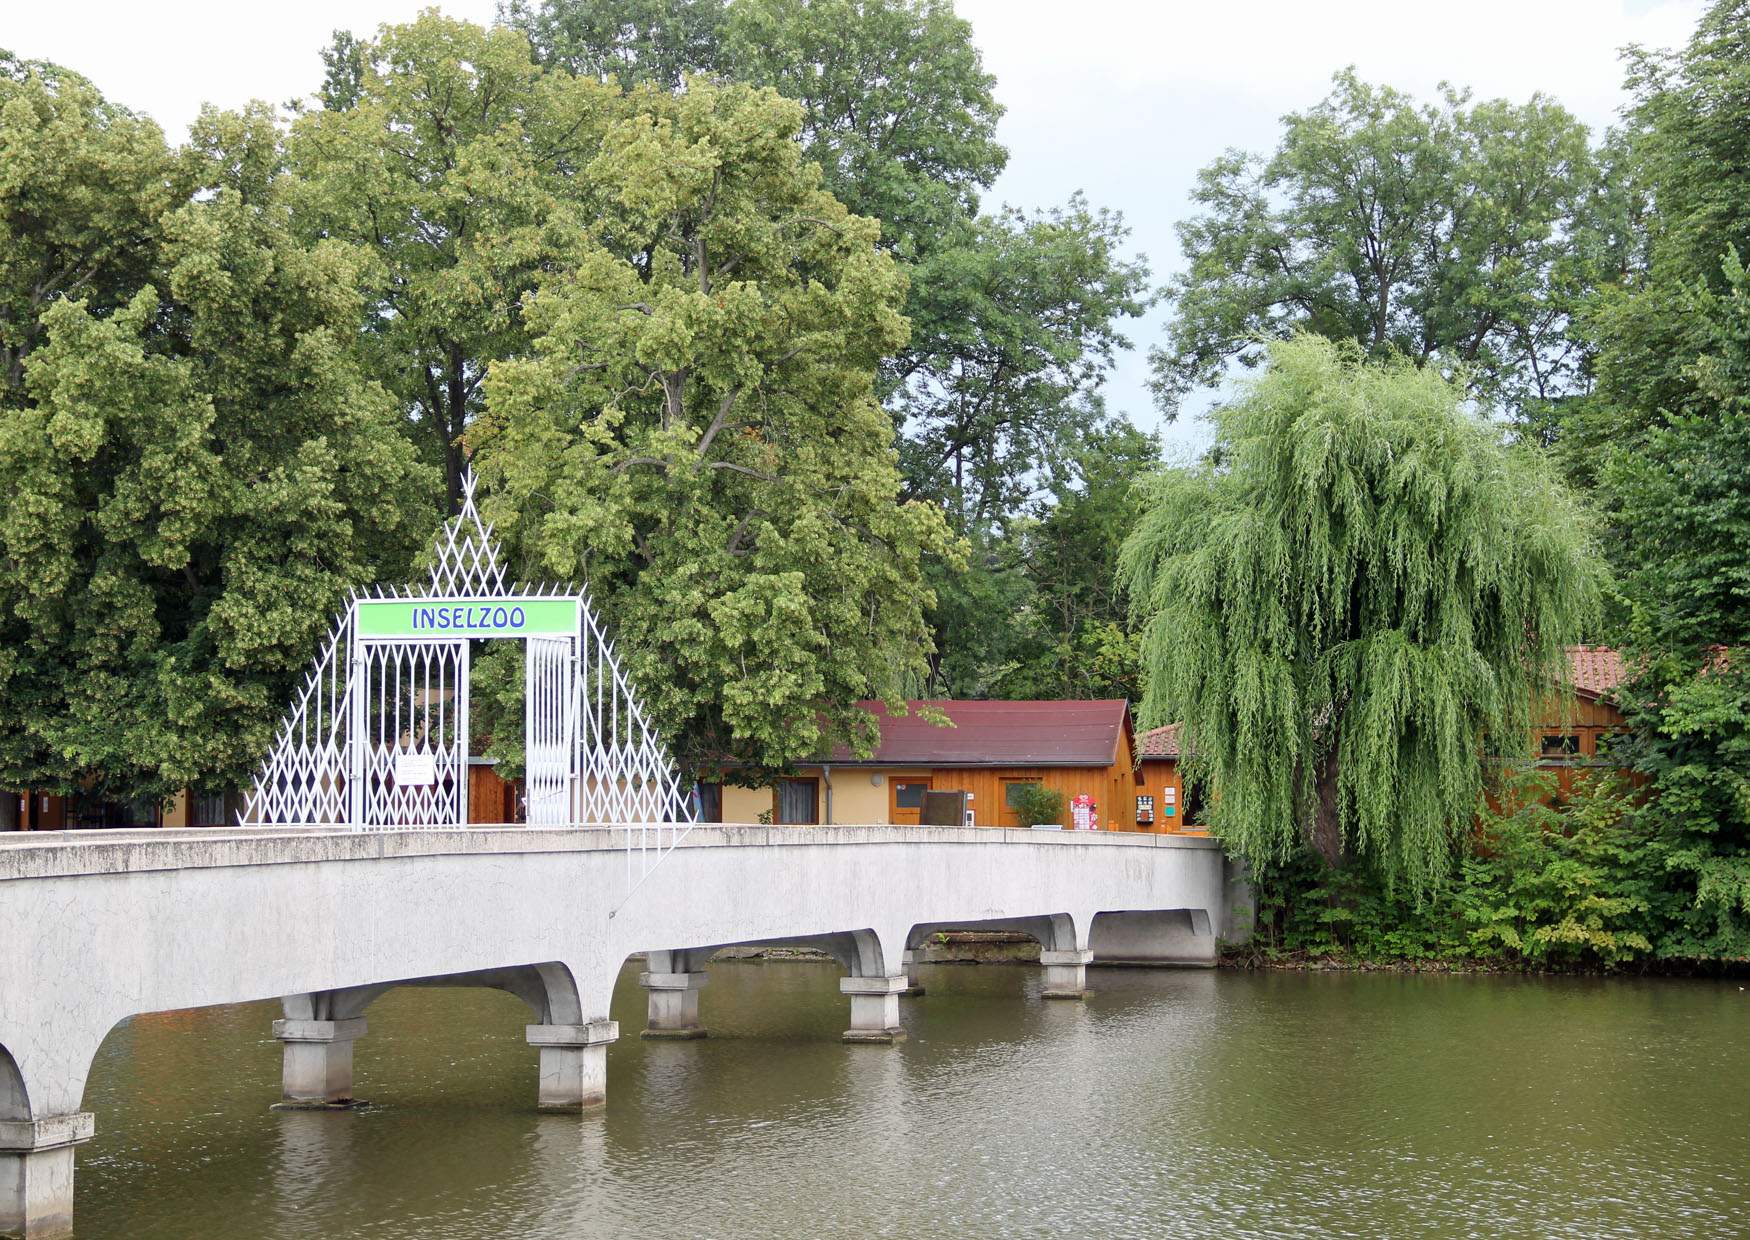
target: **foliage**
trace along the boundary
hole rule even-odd
[[[1269,957],[1330,959],[1357,963],[1558,968],[1615,968],[1648,955],[1650,885],[1630,799],[1614,775],[1580,780],[1566,804],[1553,803],[1554,785],[1546,773],[1533,771],[1510,777],[1502,793],[1507,806],[1499,811],[1484,805],[1475,832],[1458,842],[1458,867],[1417,899],[1366,864],[1335,871],[1308,849],[1261,874],[1256,886],[1260,914],[1258,949]]]
[[[1119,256],[1127,231],[1116,213],[1093,211],[1078,194],[1064,210],[984,216],[915,267],[910,305],[915,341],[897,361],[890,405],[905,429],[902,457],[909,495],[930,497],[944,504],[958,530],[990,529],[1030,501],[1041,478],[1071,465],[1070,454],[1097,423],[1101,410],[1097,394],[1118,349],[1129,347],[1116,322],[1143,313],[1148,304],[1146,259],[1126,260]]]
[[[1358,343],[1374,358],[1394,354],[1463,374],[1481,392],[1515,410],[1581,389],[1584,379],[1570,318],[1612,256],[1597,172],[1584,127],[1559,105],[1538,94],[1520,106],[1499,99],[1474,104],[1467,93],[1446,88],[1438,107],[1363,81],[1350,69],[1336,74],[1333,91],[1314,108],[1285,117],[1283,137],[1270,158],[1232,151],[1201,171],[1193,197],[1204,212],[1179,226],[1186,268],[1168,287],[1173,315],[1166,342],[1152,352],[1157,399],[1171,417],[1189,391],[1218,382],[1234,359],[1253,367],[1266,358],[1265,341],[1301,331]]]
[[[1041,824],[1065,824],[1066,799],[1064,793],[1035,782],[1010,786],[1010,807],[1016,816],[1019,826],[1028,828]]]
[[[360,338],[368,371],[388,386],[415,423],[424,457],[445,467],[450,506],[459,506],[463,432],[480,407],[488,364],[526,347],[520,308],[538,273],[569,262],[585,208],[574,199],[588,182],[574,172],[592,158],[621,96],[616,88],[537,67],[524,36],[509,29],[486,30],[427,11],[411,24],[383,28],[376,40],[333,49],[363,63],[361,85],[352,106],[310,112],[296,120],[289,146],[292,167],[301,177],[296,216],[307,237],[345,238],[371,258],[361,278],[371,297]]]
[[[1159,460],[1159,440],[1119,418],[1095,419],[1081,437],[1054,453],[1044,494],[994,536],[973,531],[974,552],[966,569],[936,580],[936,654],[925,696],[993,696],[1001,698],[1140,698],[1139,649],[1114,579],[1119,548],[1141,508],[1136,484]]]
[[[1180,721],[1192,778],[1207,781],[1212,827],[1228,847],[1258,867],[1283,861],[1305,836],[1329,863],[1352,853],[1420,896],[1448,873],[1455,834],[1467,826],[1478,798],[1483,738],[1523,736],[1534,690],[1566,676],[1565,651],[1597,608],[1601,568],[1577,502],[1534,457],[1502,447],[1497,429],[1462,408],[1462,392],[1435,373],[1401,362],[1366,364],[1353,347],[1304,336],[1271,346],[1269,369],[1217,413],[1216,465],[1163,473],[1120,559],[1121,570],[1144,626],[1145,723]]]
[[[681,87],[689,73],[714,74],[723,60],[722,42],[726,13],[726,0],[577,0],[573,2],[532,4],[527,0],[500,0],[498,21],[525,32],[543,65],[602,79],[612,76],[624,87],[647,84],[669,92]]]
[[[1068,451],[1099,418],[1095,392],[1125,340],[1115,325],[1148,305],[1146,260],[1122,255],[1128,232],[1118,214],[1092,208],[1078,196],[1060,209],[979,214],[979,197],[1007,162],[994,131],[1001,112],[968,26],[945,0],[744,0],[740,3],[556,0],[533,7],[518,0],[503,12],[530,35],[543,62],[592,74],[611,72],[672,88],[687,67],[724,79],[774,88],[801,104],[803,154],[823,170],[823,187],[854,213],[882,221],[882,243],[910,277],[904,311],[911,324],[909,339],[881,363],[879,393],[901,432],[904,496],[939,504],[971,545],[972,580],[964,580],[956,562],[930,560],[930,583],[939,600],[931,618],[939,653],[928,691],[989,692],[1009,661],[1003,629],[1030,587],[1014,571],[1006,526],[1033,506],[1040,479],[1072,465]]]
[[[1618,504],[1618,538],[1630,567],[1624,582],[1635,676],[1624,697],[1636,733],[1624,752],[1650,780],[1655,797],[1644,812],[1654,827],[1652,861],[1663,875],[1661,956],[1750,958],[1750,673],[1745,652],[1750,646],[1750,416],[1750,278],[1732,251],[1724,265],[1725,295],[1698,290],[1695,299],[1711,348],[1690,368],[1694,412],[1674,415],[1611,460],[1603,481]]]
[[[1667,414],[1685,412],[1697,400],[1709,405],[1690,367],[1710,347],[1707,313],[1694,302],[1700,290],[1722,295],[1729,286],[1721,262],[1731,247],[1750,255],[1750,5],[1741,0],[1716,0],[1702,17],[1689,43],[1678,51],[1629,49],[1627,85],[1635,100],[1627,112],[1622,170],[1634,202],[1637,246],[1620,282],[1602,291],[1588,314],[1588,326],[1595,343],[1602,409],[1588,430],[1588,443],[1607,445],[1628,431],[1661,424]]]
[[[919,557],[952,554],[941,516],[923,505],[899,503],[891,423],[873,397],[877,363],[904,339],[903,277],[877,245],[878,225],[853,215],[824,191],[796,142],[801,109],[767,91],[695,80],[683,95],[637,91],[608,128],[600,150],[580,171],[604,204],[601,223],[577,240],[570,268],[547,279],[525,308],[529,354],[494,365],[487,412],[468,434],[497,525],[510,533],[529,576],[587,577],[655,718],[688,767],[728,757],[768,769],[817,755],[835,741],[869,751],[872,725],[854,701],[875,695],[897,706],[907,683],[921,677],[927,641]]]
[[[359,372],[349,344],[361,316],[362,256],[340,241],[305,242],[295,233],[278,131],[268,110],[202,114],[184,151],[169,152],[157,128],[105,103],[79,78],[28,71],[0,83],[0,332],[10,357],[0,397],[0,784],[121,796],[162,795],[184,786],[235,787],[266,748],[269,730],[345,589],[366,579],[401,576],[427,531],[433,478],[415,463],[389,395]]]

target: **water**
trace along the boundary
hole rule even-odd
[[[500,992],[401,990],[376,1002],[355,1055],[358,1093],[376,1105],[360,1113],[273,1113],[280,1059],[265,1003],[144,1017],[118,1028],[103,1046],[86,1095],[99,1135],[80,1150],[76,1210],[81,1240],[213,1237],[788,1237],[1253,1236],[1742,1234],[1750,1226],[1750,994],[1734,982],[1548,980],[1090,970],[1097,993],[1084,1004],[1038,1000],[1036,970],[1011,965],[925,969],[927,997],[901,1001],[911,1041],[896,1048],[841,1045],[848,1009],[830,964],[715,963],[704,997],[705,1042],[642,1042],[643,996],[629,965],[614,1004],[626,1036],[610,1050],[608,1107],[594,1116],[541,1116],[533,1110],[536,1053],[521,1040],[528,1010]]]

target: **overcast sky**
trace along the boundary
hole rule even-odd
[[[1334,71],[1352,62],[1364,78],[1430,97],[1442,80],[1519,102],[1538,90],[1557,98],[1597,131],[1612,122],[1623,99],[1618,49],[1630,43],[1673,47],[1686,39],[1702,6],[1699,0],[1468,0],[1464,5],[1398,0],[959,0],[1007,110],[999,133],[1012,158],[989,200],[1027,207],[1056,205],[1081,188],[1093,203],[1122,211],[1159,278],[1178,263],[1174,222],[1184,215],[1195,171],[1228,147],[1267,150],[1275,141],[1279,116],[1321,99]],[[0,48],[68,65],[89,76],[110,98],[152,115],[178,140],[204,101],[231,108],[256,97],[278,102],[311,92],[322,76],[319,52],[337,26],[363,33],[414,16],[423,0],[306,0],[290,5],[226,0],[7,0],[0,16]],[[1146,348],[1162,334],[1159,310],[1128,331],[1136,344],[1107,386],[1108,405],[1147,427],[1159,423],[1146,390]],[[494,0],[451,0],[440,7],[454,16],[489,22]],[[1203,441],[1194,418],[1166,430],[1174,456]]]

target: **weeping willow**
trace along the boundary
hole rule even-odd
[[[1305,336],[1272,347],[1268,368],[1214,415],[1217,443],[1201,467],[1162,474],[1120,557],[1120,575],[1144,628],[1145,722],[1181,722],[1191,776],[1207,789],[1211,827],[1233,852],[1260,866],[1284,861],[1305,839],[1332,863],[1363,856],[1419,893],[1450,870],[1457,834],[1475,820],[1487,742],[1523,755],[1533,702],[1567,677],[1564,647],[1582,638],[1598,613],[1603,571],[1582,509],[1532,453],[1505,446],[1499,429],[1466,409],[1462,391],[1430,369],[1366,362],[1351,349]]]

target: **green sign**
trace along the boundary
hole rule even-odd
[[[360,600],[357,606],[357,634],[363,638],[511,638],[576,636],[579,625],[579,601],[575,598],[527,597]]]

